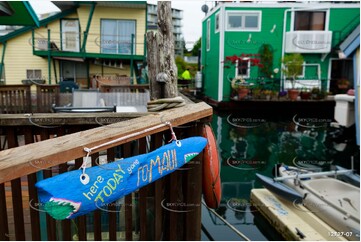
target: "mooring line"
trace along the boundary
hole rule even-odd
[[[247,241],[251,241],[248,237],[238,230],[231,224],[218,214],[212,209],[209,208],[204,202],[203,200],[202,203],[210,212],[211,212],[215,215],[223,222],[232,230],[239,236],[243,238],[243,239]]]

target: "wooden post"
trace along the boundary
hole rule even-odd
[[[177,83],[177,79],[178,73],[174,58],[174,43],[172,22],[171,5],[171,1],[158,1],[158,30],[157,34],[152,31],[147,33],[146,37],[147,41],[147,53],[148,75],[150,82],[150,90],[151,100],[162,98],[173,98],[178,96]]]

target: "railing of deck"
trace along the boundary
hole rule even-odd
[[[80,107],[78,103],[74,103],[76,100],[73,93],[60,93],[60,85],[41,85],[37,84],[34,94],[31,90],[31,85],[0,85],[0,114],[35,113],[48,113],[53,112],[52,106],[60,107],[72,105]],[[92,103],[96,103],[92,107],[99,105],[99,100],[102,99],[105,105],[110,106],[114,105],[118,106],[137,105],[145,107],[147,102],[149,101],[149,85],[112,85],[108,84],[101,86],[99,92],[96,88],[91,90],[85,89],[77,90],[78,97],[82,90],[83,91],[93,92],[97,94],[97,98],[84,99],[88,106]]]
[[[128,157],[151,151],[161,146],[170,139],[170,132],[164,122],[171,121],[178,138],[199,135],[201,131],[203,122],[208,121],[213,109],[204,103],[198,103],[149,115],[139,114],[111,114],[107,113],[89,114],[35,114],[29,117],[22,114],[0,115],[0,135],[1,139],[0,166],[0,240],[191,240],[200,240],[201,216],[201,186],[202,172],[201,165],[202,155],[198,156],[194,161],[186,165],[186,169],[178,170],[167,176],[126,196],[123,200],[108,205],[107,211],[98,210],[72,220],[56,221],[42,211],[35,186],[37,181],[81,167],[85,154],[83,147],[92,147],[108,141],[131,135],[131,137],[95,151],[91,154],[92,166],[97,165],[100,157],[110,162],[121,157]],[[161,207],[164,201],[174,204],[178,203],[187,205],[188,212],[182,213],[172,212]],[[171,207],[176,210],[185,208]]]

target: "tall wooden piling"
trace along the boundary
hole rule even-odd
[[[146,37],[147,41],[147,53],[148,75],[150,82],[150,95],[152,100],[163,98],[172,98],[178,96],[177,83],[177,69],[174,58],[174,42],[172,20],[171,5],[171,1],[159,1],[157,13],[158,17],[158,30],[156,33],[152,31],[147,33]]]

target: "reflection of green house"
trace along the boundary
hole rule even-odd
[[[337,83],[341,78],[353,79],[352,59],[339,59],[340,45],[360,23],[360,5],[356,3],[332,3],[328,2],[306,3],[280,3],[274,4],[258,3],[233,3],[223,2],[215,6],[205,17],[202,24],[202,57],[204,88],[205,95],[215,101],[228,101],[231,93],[231,80],[236,77],[244,79],[249,83],[267,83],[271,87],[277,90],[290,88],[290,82],[284,78],[281,68],[281,60],[283,56],[292,53],[300,53],[304,59],[303,70],[298,79],[296,87],[301,88],[321,87],[325,90],[338,93]],[[235,62],[231,63],[225,62],[226,58],[234,56],[242,57]],[[254,59],[258,59],[262,63],[268,63],[262,67],[256,64]],[[266,62],[267,56],[271,61]]]
[[[139,71],[137,67],[141,65],[145,57],[145,47],[146,19],[147,5],[145,1],[120,1],[116,2],[106,1],[80,2],[66,1],[55,1],[54,3],[61,11],[38,22],[39,27],[25,26],[6,35],[0,37],[0,52],[3,57],[1,62],[2,70],[0,74],[5,84],[20,84],[23,79],[43,79],[49,84],[54,84],[64,80],[73,80],[82,88],[90,87],[92,76],[97,75],[109,79],[119,80],[119,84],[126,84],[122,81],[133,82]]]

